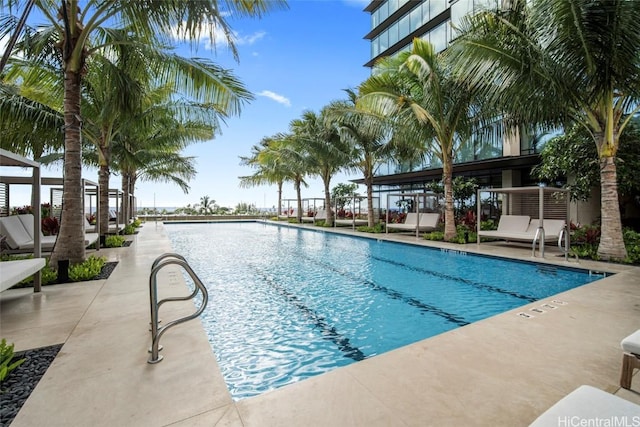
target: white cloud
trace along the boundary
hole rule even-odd
[[[219,26],[213,26],[212,32],[207,29],[203,30],[199,35],[196,41],[199,44],[203,44],[206,49],[213,49],[217,47],[228,47],[229,43],[227,36]],[[243,45],[252,45],[263,38],[267,33],[263,31],[259,31],[248,35],[242,35],[236,31],[232,31],[230,36],[233,42],[236,46]],[[188,38],[184,31],[175,26],[170,33],[171,37],[177,41],[182,42],[190,42],[194,40]]]
[[[268,90],[264,90],[259,93],[256,95],[269,98],[275,101],[288,107],[290,107],[291,103],[289,99],[283,96]]]

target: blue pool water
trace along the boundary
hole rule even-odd
[[[218,223],[214,224],[171,224],[166,227],[174,251],[184,256],[209,290],[210,300],[202,320],[231,394],[237,400],[310,377],[441,333],[532,302],[598,279],[580,271],[450,252],[410,245],[359,238],[261,223]]]

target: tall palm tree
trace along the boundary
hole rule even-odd
[[[443,56],[438,55],[433,46],[428,42],[421,39],[414,39],[412,50],[401,54],[396,58],[384,60],[379,66],[381,73],[373,75],[361,84],[359,106],[382,115],[388,116],[395,121],[394,136],[396,143],[404,145],[396,147],[400,151],[417,151],[424,149],[423,142],[428,143],[426,148],[442,161],[445,204],[445,240],[449,240],[456,236],[452,180],[453,162],[456,148],[461,140],[467,140],[474,127],[471,114],[473,102],[471,92],[461,85],[451,74]]]
[[[358,101],[358,93],[350,89],[345,91],[350,99],[342,101],[335,101],[329,104],[326,111],[327,117],[338,126],[338,130],[342,140],[349,145],[350,161],[346,169],[358,172],[363,174],[367,194],[368,226],[373,227],[375,223],[373,200],[373,178],[378,167],[393,155],[393,147],[390,137],[390,122],[384,117],[367,113],[355,108]]]
[[[52,86],[41,79],[38,88],[21,86],[8,82],[15,78],[18,82],[23,76],[12,75],[6,77],[7,82],[0,82],[0,147],[26,157],[30,157],[37,161],[43,161],[43,156],[60,152],[63,146],[63,136],[62,129],[63,125],[62,104],[53,95]]]
[[[297,209],[297,221],[302,223],[302,196],[301,192],[302,186],[308,186],[304,178],[308,173],[309,160],[308,155],[303,149],[304,144],[304,140],[294,126],[293,127],[293,120],[290,124],[290,132],[277,134],[276,137],[265,154],[268,159],[267,162],[277,164],[279,168],[285,172],[286,180],[292,182],[296,191]]]
[[[291,124],[294,134],[298,135],[301,150],[305,153],[305,157],[308,161],[308,169],[310,173],[318,175],[323,180],[326,216],[326,224],[333,224],[333,213],[331,207],[331,193],[330,186],[332,177],[338,172],[349,164],[350,158],[348,145],[340,137],[338,127],[335,122],[328,118],[328,107],[324,107],[319,115],[312,111],[305,111],[300,119],[293,120]]]
[[[571,123],[578,123],[588,130],[597,148],[601,180],[601,239],[597,254],[603,259],[624,259],[626,255],[622,232],[616,177],[616,161],[620,136],[640,105],[640,2],[623,0],[510,0],[508,9],[483,12],[469,19],[461,29],[461,35],[450,50],[457,72],[473,90],[482,90],[492,102],[505,112],[504,119],[513,125],[538,126],[543,128],[564,127],[568,129]]]
[[[205,29],[214,41],[214,31],[221,28],[234,52],[233,41],[226,17],[259,16],[276,7],[284,6],[284,2],[258,0],[250,2],[235,0],[220,2],[212,0],[119,1],[107,2],[88,0],[81,5],[79,0],[35,0],[35,8],[52,25],[35,33],[26,32],[22,39],[29,38],[22,53],[27,58],[58,57],[64,76],[64,113],[65,131],[64,180],[62,221],[59,237],[49,264],[56,267],[58,260],[68,260],[72,263],[82,262],[85,258],[81,186],[81,137],[82,119],[80,105],[83,77],[94,55],[99,55],[104,47],[96,42],[100,33],[109,31],[109,25],[120,25],[124,28],[130,28],[143,45],[157,48],[155,55],[149,58],[148,67],[160,81],[173,81],[187,94],[216,105],[228,114],[239,113],[243,101],[250,99],[250,95],[230,73],[205,61],[188,60],[167,52],[163,42],[169,40],[174,27],[191,40],[196,40]],[[0,0],[0,6],[9,10],[14,6],[14,0]],[[128,43],[126,39],[116,43]]]
[[[196,175],[195,158],[182,156],[179,152],[189,144],[199,141],[205,141],[213,138],[218,127],[217,112],[208,106],[182,100],[171,100],[172,88],[163,86],[151,89],[143,99],[142,110],[124,120],[118,125],[120,129],[113,141],[112,151],[113,157],[113,168],[122,175],[123,211],[131,213],[132,207],[128,206],[129,196],[135,194],[135,185],[138,180],[173,183],[187,194],[189,190],[188,182]]]
[[[257,169],[252,175],[243,176],[239,177],[240,181],[240,188],[247,188],[262,185],[268,185],[275,184],[277,187],[278,202],[277,215],[281,215],[282,203],[282,188],[283,184],[288,177],[286,169],[282,165],[282,163],[277,161],[277,157],[269,155],[268,151],[272,145],[277,145],[274,141],[277,137],[264,137],[258,145],[254,145],[251,149],[251,157],[241,156],[241,165],[245,165]]]

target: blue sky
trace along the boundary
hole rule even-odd
[[[260,19],[248,19],[228,21],[236,35],[240,61],[235,63],[226,46],[218,44],[215,51],[206,49],[210,42],[203,40],[194,56],[211,56],[217,64],[231,69],[255,96],[255,100],[245,106],[240,117],[231,118],[222,129],[222,133],[213,140],[193,145],[184,151],[185,155],[197,157],[198,176],[190,183],[191,191],[186,195],[177,187],[140,181],[135,191],[142,206],[153,206],[154,196],[156,206],[178,207],[198,203],[202,196],[209,196],[222,206],[234,206],[240,202],[253,203],[260,207],[271,207],[277,205],[277,191],[275,186],[264,186],[248,189],[239,188],[239,176],[252,174],[254,170],[240,164],[239,156],[249,156],[251,147],[259,142],[263,137],[287,131],[290,120],[299,118],[305,109],[317,111],[333,100],[346,98],[343,89],[355,87],[369,76],[369,69],[362,65],[369,60],[370,44],[362,38],[370,29],[369,13],[362,12],[368,1],[326,0],[289,0],[289,9],[275,11]],[[323,197],[322,185],[319,179],[309,178],[309,187],[303,189],[303,198]],[[284,198],[295,198],[292,184],[285,184],[283,190]],[[341,182],[348,182],[348,175],[342,174],[333,179],[332,187]]]
[[[210,40],[202,39],[196,51],[189,51],[186,44],[177,50],[181,55],[211,58],[215,63],[232,70],[235,74],[255,96],[255,100],[245,105],[240,116],[229,118],[214,140],[194,144],[186,149],[182,154],[196,157],[198,174],[190,183],[188,195],[172,184],[139,181],[135,188],[139,206],[173,207],[197,204],[203,196],[208,196],[220,205],[233,207],[240,202],[252,203],[260,207],[274,207],[277,203],[277,190],[275,186],[263,186],[247,189],[240,189],[238,176],[253,174],[254,170],[240,164],[240,156],[249,156],[251,147],[267,136],[287,131],[290,121],[300,117],[305,110],[318,111],[333,100],[347,98],[343,89],[356,87],[369,76],[370,70],[362,65],[370,59],[370,43],[362,37],[370,30],[370,15],[363,11],[369,0],[289,0],[287,9],[272,11],[261,19],[228,20],[236,38],[236,46],[239,53],[239,62],[235,61],[226,46],[218,41],[212,50]],[[323,198],[323,188],[320,179],[308,178],[309,187],[302,190],[302,198]],[[11,206],[29,204],[29,192],[12,188]],[[61,177],[61,168],[43,168],[42,176]],[[333,178],[332,186],[360,176],[341,174]],[[283,190],[284,198],[296,198],[292,184],[285,184]],[[85,170],[82,177],[97,182],[97,170]],[[120,188],[120,179],[117,175],[111,179],[111,188]],[[44,190],[43,201],[49,201],[48,190]]]

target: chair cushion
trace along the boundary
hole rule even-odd
[[[621,341],[621,346],[624,351],[631,353],[640,355],[640,329],[628,336]]]
[[[33,239],[25,228],[22,222],[18,216],[14,215],[0,218],[0,234],[6,236],[6,242],[11,249],[19,249],[29,245],[29,243],[33,246]]]
[[[502,214],[499,220],[497,231],[504,233],[525,233],[529,226],[530,221],[530,217],[525,215],[506,215]]]
[[[562,425],[561,421],[566,420],[567,425],[588,425],[579,423],[573,424],[572,420],[582,421],[595,420],[600,419],[600,420],[627,419],[630,424],[640,413],[640,406],[621,398],[591,386],[582,385],[559,401],[536,419],[529,427],[536,427],[557,426]]]

